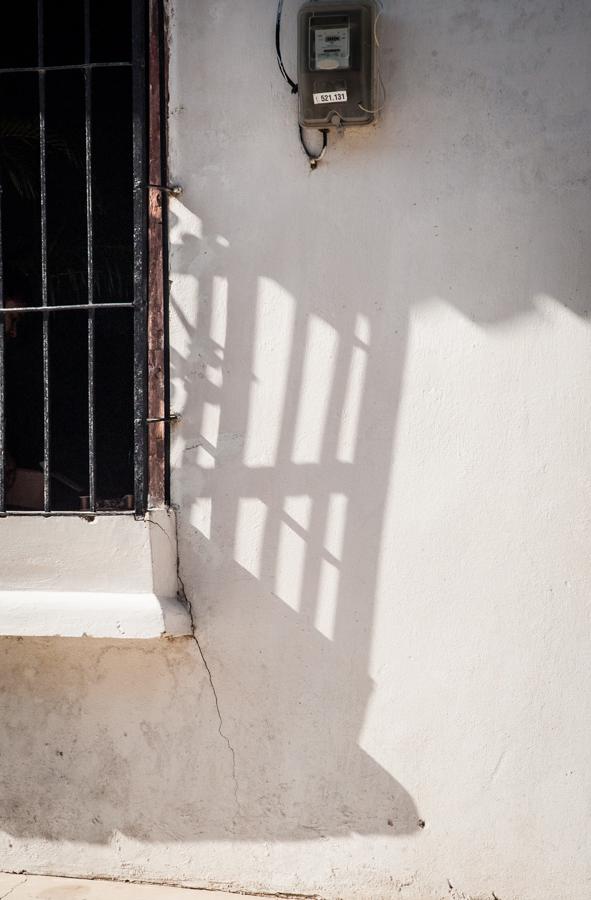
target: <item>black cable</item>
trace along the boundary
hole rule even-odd
[[[281,20],[284,0],[278,0],[275,33],[276,55],[279,69],[283,77],[291,88],[292,94],[298,93],[298,85],[288,74],[285,68],[282,57],[280,40],[281,32]],[[323,136],[322,148],[318,154],[315,154],[310,151],[305,141],[303,128],[300,124],[299,129],[299,136],[302,147],[310,163],[310,167],[313,171],[317,166],[318,162],[323,158],[327,149],[328,141],[328,129],[319,129]]]
[[[298,93],[298,86],[296,82],[294,82],[288,74],[283,63],[280,42],[281,20],[283,5],[283,0],[278,0],[275,34],[276,52],[278,66],[283,77],[290,86],[293,94]]]
[[[304,129],[300,124],[299,129],[300,141],[305,153],[309,160],[311,169],[316,169],[318,162],[324,157],[328,143],[328,133],[329,129],[319,129],[323,136],[322,148],[318,154],[311,153],[305,142],[304,135]]]

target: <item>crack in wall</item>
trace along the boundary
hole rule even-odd
[[[207,892],[212,894],[212,900],[216,893],[232,894],[238,898],[262,898],[274,900],[324,900],[319,894],[307,894],[288,892],[268,892],[254,889],[250,890],[236,886],[231,883],[202,884],[198,882],[189,882],[185,880],[168,879],[155,881],[144,878],[133,877],[130,873],[123,876],[87,873],[82,875],[78,874],[70,874],[48,875],[44,873],[29,872],[22,881],[11,887],[6,894],[0,895],[0,900],[4,900],[12,892],[32,879],[31,885],[34,887],[36,879],[51,880],[55,881],[57,886],[58,880],[65,880],[98,883],[103,883],[107,885],[133,886],[169,887],[184,890],[186,894],[191,891]],[[7,871],[0,874],[24,874],[23,870],[13,872]]]
[[[25,876],[22,881],[18,882],[14,885],[5,893],[0,896],[0,900],[4,900],[18,888],[25,884],[28,880],[28,876]]]
[[[473,895],[473,894],[468,895],[451,883],[450,879],[448,877],[447,881],[449,892],[448,896],[450,896],[452,900],[489,900],[490,897],[493,900],[502,900],[493,890],[491,893]]]
[[[183,580],[180,574],[180,559],[178,537],[178,513],[175,519],[177,530],[177,553],[176,557],[177,567],[177,579],[179,590],[179,598],[185,606],[189,614],[191,627],[191,638],[196,645],[201,659],[207,674],[215,705],[218,721],[218,733],[226,745],[231,755],[232,765],[232,777],[234,788],[234,796],[238,813],[240,810],[240,803],[238,795],[238,783],[236,771],[236,754],[228,735],[225,733],[220,705],[211,670],[197,636],[192,604],[188,597]]]
[[[153,509],[148,509],[147,513],[144,519],[148,524],[159,528],[166,537],[169,542],[171,542],[171,538],[167,531],[163,527],[159,522],[150,517],[150,513],[154,511]],[[178,551],[177,553],[177,575],[178,573]],[[178,542],[177,545],[178,548]]]

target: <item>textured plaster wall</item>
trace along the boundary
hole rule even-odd
[[[179,510],[180,571],[199,639],[117,644],[113,641],[1,640],[1,857],[4,868],[159,879],[346,898],[585,900],[590,894],[591,686],[588,668],[591,517],[590,141],[591,7],[585,0],[386,2],[382,23],[382,70],[389,97],[379,127],[333,138],[325,164],[311,175],[297,143],[295,102],[276,71],[273,42],[275,2],[177,0],[171,12],[171,175],[185,190],[171,205],[171,368],[174,408],[183,414],[173,440],[173,495]],[[293,72],[295,3],[286,2],[285,63]]]

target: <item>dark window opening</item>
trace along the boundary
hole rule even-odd
[[[146,481],[147,381],[147,308],[148,192],[145,165],[148,131],[145,50],[146,0],[20,0],[2,12],[0,34],[0,264],[2,276],[0,316],[0,513],[51,512],[101,513],[145,510],[148,492]]]

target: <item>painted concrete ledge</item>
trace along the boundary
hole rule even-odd
[[[11,900],[237,900],[237,895],[232,893],[167,886],[139,884],[40,876],[0,874],[0,900],[10,895]],[[240,894],[242,898],[254,895]]]
[[[178,636],[191,634],[190,616],[184,606],[178,599],[160,598],[152,593],[125,594],[121,593],[18,591],[0,591],[0,636],[45,636],[150,639],[165,636]]]
[[[177,598],[177,558],[176,525],[173,509],[157,509],[138,520],[130,516],[97,517],[91,521],[79,518],[8,517],[0,520],[0,636],[47,636],[145,639],[192,634],[190,616],[184,605]]]

